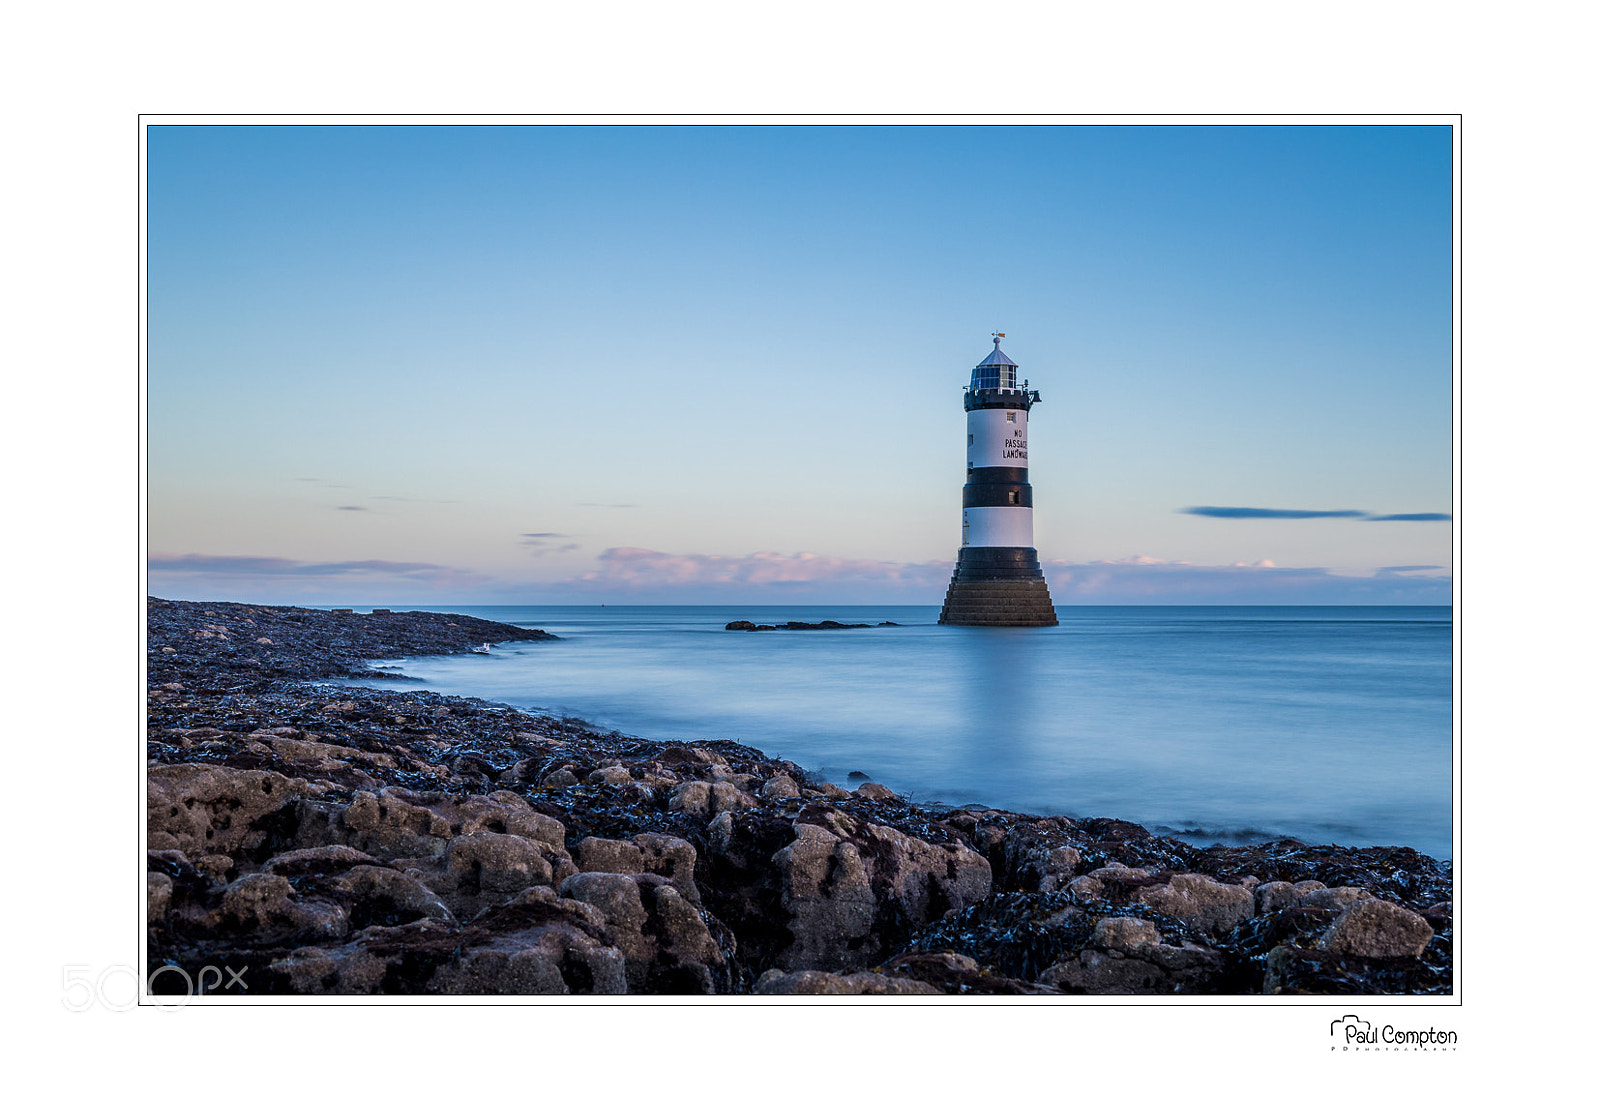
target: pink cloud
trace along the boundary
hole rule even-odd
[[[640,548],[618,547],[605,550],[599,557],[600,568],[583,574],[579,580],[624,588],[679,587],[692,585],[751,586],[829,582],[866,582],[920,587],[949,579],[949,563],[913,564],[822,556],[805,551],[788,556],[767,550],[739,557],[699,554],[671,554]]]

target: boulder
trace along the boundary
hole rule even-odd
[[[220,906],[211,918],[213,924],[239,931],[260,941],[307,940],[338,940],[348,935],[349,925],[343,910],[332,903],[318,900],[302,903],[295,898],[295,890],[285,878],[272,874],[256,873],[240,877],[225,889]]]
[[[590,836],[580,842],[574,854],[576,864],[581,872],[641,873],[645,871],[644,854],[636,843],[630,841],[610,840]]]
[[[1363,889],[1352,887],[1337,887],[1316,889],[1304,892],[1297,903],[1302,906],[1331,910],[1341,913],[1357,902],[1371,900],[1375,897]]]
[[[560,898],[548,887],[534,887],[484,914],[462,930],[460,954],[439,968],[425,983],[424,990],[431,993],[536,995],[545,994],[625,994],[627,990],[625,961],[619,949],[609,943],[601,914],[578,901]]]
[[[761,788],[761,797],[768,799],[791,799],[800,796],[799,788],[791,777],[785,774],[780,774],[767,781]]]
[[[198,857],[194,862],[194,867],[200,872],[209,876],[218,882],[225,882],[229,873],[233,868],[234,862],[231,857],[217,854]]]
[[[464,835],[487,831],[522,836],[559,849],[565,845],[565,826],[561,821],[531,809],[525,800],[511,791],[499,790],[485,797],[471,797],[461,803],[458,810],[461,816],[460,833]]]
[[[1263,883],[1256,887],[1254,891],[1257,912],[1264,915],[1297,904],[1303,892],[1293,884],[1282,880]]]
[[[957,843],[936,845],[831,808],[808,806],[793,825],[795,839],[773,857],[780,893],[779,901],[794,941],[778,953],[776,964],[786,970],[849,967],[865,964],[878,957],[906,933],[987,896],[993,879],[987,860]]]
[[[669,800],[669,808],[693,817],[710,818],[724,812],[757,806],[756,800],[729,782],[723,781],[712,783],[693,781],[681,783],[674,788]]]
[[[294,850],[271,857],[262,867],[262,872],[287,877],[292,877],[310,874],[328,874],[342,872],[352,867],[380,863],[375,857],[346,845],[331,845]]]
[[[1374,958],[1416,957],[1422,955],[1433,935],[1433,929],[1425,918],[1390,902],[1370,898],[1354,901],[1343,910],[1319,943],[1325,951],[1355,956]]]
[[[554,881],[545,846],[524,837],[496,833],[480,832],[449,841],[444,858],[453,893],[457,895],[481,896],[498,901],[516,894],[532,886],[549,885]]]
[[[374,925],[395,926],[426,918],[453,925],[455,917],[445,903],[417,877],[389,867],[364,865],[352,868],[332,881],[329,887],[347,910],[351,929],[361,929]]]
[[[697,852],[692,844],[681,838],[659,833],[643,833],[634,837],[633,843],[639,848],[643,858],[642,871],[669,879],[680,895],[692,903],[699,904],[700,896],[695,880]]]
[[[1093,933],[1094,946],[1128,952],[1141,946],[1159,944],[1161,934],[1154,923],[1127,916],[1115,916],[1101,919],[1096,923]]]
[[[1150,878],[1149,873],[1143,870],[1130,868],[1118,862],[1113,861],[1100,868],[1072,879],[1065,885],[1078,899],[1087,900],[1106,898],[1109,884],[1135,883]]]
[[[818,970],[801,970],[787,973],[774,969],[762,974],[755,988],[755,994],[791,996],[886,995],[941,995],[943,990],[930,984],[909,978],[865,972],[844,975]]]
[[[1193,944],[1171,946],[1140,939],[1136,936],[1119,949],[1087,948],[1076,954],[1064,956],[1039,975],[1039,983],[1076,994],[1115,995],[1205,993],[1217,990],[1223,971],[1223,955],[1216,950]]]
[[[1213,935],[1222,934],[1255,915],[1255,899],[1248,887],[1219,883],[1207,876],[1195,874],[1173,875],[1169,883],[1137,889],[1133,900],[1149,906],[1159,913],[1184,921],[1198,932]]]
[[[438,804],[439,798],[425,798],[396,787],[386,787],[375,792],[360,790],[342,814],[342,823],[350,833],[349,840],[352,846],[387,859],[438,855],[443,853],[455,831],[453,820],[421,801],[431,800]]]
[[[607,944],[598,913],[578,902],[559,899],[547,888],[532,888],[505,905],[491,909],[464,929],[427,918],[396,927],[372,926],[343,946],[302,948],[268,966],[278,981],[293,992],[344,994],[556,995],[561,994],[623,994],[627,987],[621,952]]]
[[[586,872],[572,876],[561,884],[560,895],[586,903],[604,916],[606,934],[624,957],[630,987],[664,994],[709,994],[730,990],[731,982],[726,959],[697,908],[684,899],[668,881],[657,875]]]
[[[147,772],[147,846],[153,849],[178,849],[191,859],[208,854],[248,854],[253,858],[279,840],[279,833],[292,832],[293,824],[284,818],[286,808],[307,792],[307,781],[267,771],[234,769],[210,764],[153,765]]]

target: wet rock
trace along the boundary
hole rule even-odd
[[[384,858],[400,858],[443,854],[455,830],[450,819],[436,812],[410,791],[386,787],[376,792],[359,791],[343,814],[342,823],[349,832],[351,845]]]
[[[1104,899],[1117,884],[1136,883],[1151,878],[1146,872],[1114,862],[1071,880],[1065,885],[1079,899]]]
[[[693,817],[711,817],[710,802],[710,783],[698,781],[687,781],[674,788],[669,799],[669,809]]]
[[[761,789],[761,797],[768,799],[790,799],[798,797],[800,793],[799,788],[793,779],[787,775],[780,774],[766,782]]]
[[[455,916],[440,898],[425,886],[420,879],[392,868],[364,865],[353,868],[333,880],[330,888],[348,912],[351,929],[360,929],[374,925],[400,925],[426,918],[449,924],[454,924]]]
[[[1320,947],[1327,951],[1369,958],[1420,957],[1433,936],[1433,929],[1426,919],[1390,902],[1376,899],[1353,900],[1340,914],[1323,939]]]
[[[359,936],[355,942],[335,947],[305,947],[294,950],[288,957],[273,962],[268,966],[274,976],[294,994],[367,995],[380,992],[389,968],[389,959],[368,951]]]
[[[634,837],[633,842],[643,857],[643,871],[669,879],[680,895],[692,903],[699,904],[700,897],[695,878],[697,851],[692,844],[681,838],[659,833],[642,833]]]
[[[165,916],[172,897],[173,884],[171,878],[162,872],[147,872],[147,908],[149,921],[161,921]]]
[[[553,884],[553,871],[545,847],[524,837],[493,833],[476,833],[451,840],[444,855],[446,876],[435,883],[453,911],[474,902],[478,905],[500,902],[533,886]]]
[[[1006,883],[1015,889],[1053,891],[1071,881],[1081,859],[1079,850],[1070,843],[1064,830],[1051,822],[1023,823],[1003,834]],[[1088,890],[1099,891],[1098,883]]]
[[[884,950],[890,940],[988,895],[992,877],[987,860],[959,844],[935,845],[839,811],[805,809],[793,827],[795,839],[772,858],[780,886],[780,900],[794,941],[776,957],[777,966],[792,969],[863,965]]]
[[[711,783],[696,781],[682,783],[675,787],[669,800],[669,809],[694,817],[713,817],[723,812],[743,808],[755,807],[757,801],[729,782]]]
[[[645,871],[644,854],[636,843],[629,841],[608,840],[596,837],[586,837],[578,846],[575,853],[575,861],[581,872],[641,873]]]
[[[584,872],[562,882],[560,894],[586,903],[604,915],[606,931],[624,957],[630,984],[636,988],[675,994],[711,994],[729,987],[726,959],[697,909],[683,898],[670,883],[657,875]]]
[[[1173,875],[1169,883],[1138,889],[1134,899],[1161,913],[1182,920],[1198,931],[1213,934],[1223,933],[1254,915],[1255,903],[1253,893],[1246,887],[1219,883],[1206,876],[1194,874]]]
[[[459,834],[467,835],[478,832],[501,832],[538,841],[553,848],[563,848],[567,830],[562,822],[545,814],[534,811],[521,796],[511,791],[498,790],[485,797],[471,797],[461,802],[457,810],[461,818]]]
[[[1365,890],[1353,887],[1340,887],[1310,890],[1302,894],[1299,900],[1299,905],[1342,912],[1356,903],[1373,899],[1374,896]]]
[[[305,849],[298,849],[272,857],[262,865],[262,872],[288,877],[312,874],[327,874],[340,872],[359,865],[379,863],[376,858],[366,853],[344,845],[332,845]]]
[[[234,868],[234,861],[231,857],[223,855],[209,855],[200,857],[193,862],[195,869],[219,882],[226,882],[229,872]]]
[[[1077,994],[1116,995],[1203,993],[1215,991],[1223,978],[1225,961],[1218,950],[1195,944],[1172,946],[1152,942],[1135,935],[1121,948],[1087,948],[1073,956],[1066,956],[1040,974],[1039,983]]]
[[[438,969],[424,990],[444,994],[626,994],[626,962],[617,947],[607,944],[603,928],[593,925],[594,911],[577,902],[557,898],[549,888],[535,888],[477,920],[463,931],[464,945],[458,958]]]
[[[885,974],[904,977],[924,983],[945,994],[1029,995],[1036,994],[1060,994],[1057,989],[991,973],[983,968],[973,958],[953,952],[905,953],[886,961],[879,970]]]
[[[1257,913],[1266,914],[1298,903],[1302,893],[1294,884],[1279,880],[1261,884],[1254,889]]]
[[[1128,952],[1143,946],[1159,944],[1161,935],[1154,923],[1131,917],[1122,916],[1103,918],[1096,923],[1093,934],[1094,943],[1098,948]]]
[[[240,877],[227,887],[215,920],[224,927],[231,927],[264,941],[295,939],[312,940],[337,940],[349,935],[348,921],[342,909],[328,902],[316,901],[302,903],[293,898],[296,892],[287,879],[272,874],[256,873]]]
[[[897,795],[887,787],[877,783],[865,782],[854,791],[857,797],[872,800],[888,801],[897,800]]]
[[[592,784],[602,783],[608,785],[616,786],[628,784],[632,779],[631,775],[626,767],[617,765],[591,771],[585,780]]]
[[[877,946],[867,949],[877,905],[858,847],[814,825],[795,825],[795,840],[773,859],[783,888],[781,901],[794,942],[777,957],[780,967],[805,970],[803,966],[837,962],[851,957],[858,961],[870,960]]]
[[[306,792],[308,782],[269,771],[243,770],[211,765],[181,764],[152,766],[147,773],[147,843],[150,848],[180,850],[191,859],[204,855],[252,852],[273,841],[274,833],[285,827],[280,817],[286,806]]]
[[[869,972],[852,973],[844,975],[818,970],[801,970],[787,973],[780,970],[772,970],[762,975],[755,988],[756,995],[808,996],[907,995],[940,995],[942,991],[930,984],[912,979]]]

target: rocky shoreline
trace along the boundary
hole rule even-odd
[[[367,662],[388,657],[468,652],[488,642],[556,640],[549,634],[463,616],[412,612],[368,614],[153,599],[148,604],[147,882],[149,963],[156,991],[177,990],[208,965],[247,977],[249,994],[960,994],[1039,995],[1214,994],[1450,994],[1453,936],[1450,867],[1405,847],[1355,849],[1282,840],[1244,847],[1196,848],[1129,823],[911,804],[871,781],[849,791],[732,741],[656,742],[474,699],[316,682],[388,675]]]

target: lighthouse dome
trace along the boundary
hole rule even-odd
[[[1000,389],[1013,390],[1017,389],[1016,364],[1008,356],[1003,353],[997,339],[993,351],[973,370],[970,388],[974,391],[985,389]]]
[[[978,367],[1007,366],[1015,369],[1017,364],[1001,351],[1000,346],[996,340],[992,352],[980,363]]]

